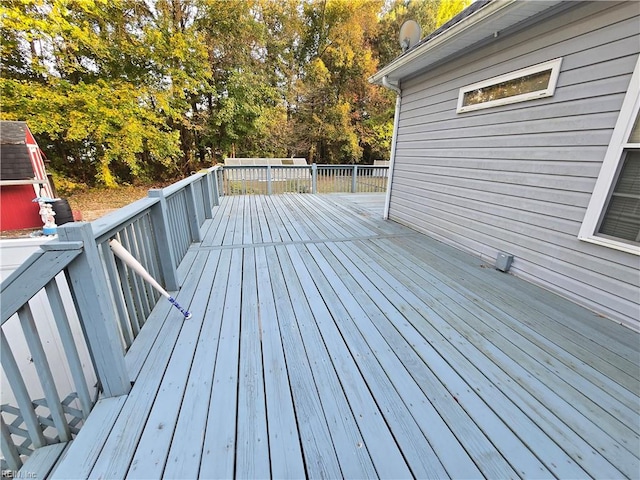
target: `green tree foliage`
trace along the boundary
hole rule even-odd
[[[26,120],[57,171],[85,182],[111,186],[124,182],[180,176],[228,156],[302,156],[319,163],[369,162],[388,156],[392,127],[394,93],[369,85],[367,78],[400,53],[397,36],[401,23],[412,17],[428,32],[466,6],[467,0],[7,0],[2,3],[0,86],[3,119]]]

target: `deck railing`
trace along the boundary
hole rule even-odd
[[[385,192],[387,185],[388,166],[355,165],[325,165],[314,164],[306,166],[290,165],[276,166],[272,165],[254,166],[256,165],[228,166],[223,166],[223,191],[225,195],[244,194],[308,193],[342,193]]]
[[[77,432],[97,400],[96,389],[89,379],[97,377],[100,394],[105,398],[125,394],[130,390],[130,379],[125,367],[125,356],[161,296],[114,255],[107,243],[114,237],[169,291],[177,291],[181,283],[177,269],[190,244],[201,240],[200,229],[218,202],[221,168],[213,167],[163,189],[151,190],[149,196],[91,223],[71,223],[58,227],[58,241],[44,245],[0,285],[2,299],[1,364],[10,392],[3,392],[1,411],[2,468],[17,471],[35,449],[51,444],[69,441]],[[57,338],[44,338],[38,328],[45,319],[34,318],[30,302],[46,302],[54,321]],[[62,368],[71,373],[74,392],[61,391],[55,380],[55,371]],[[25,370],[15,358],[27,352],[39,382],[25,381]],[[50,348],[63,349],[66,365],[50,364]],[[88,350],[91,361],[89,368],[80,361],[78,350]],[[82,335],[73,335],[69,320],[81,323]],[[69,293],[70,301],[63,301],[65,292]]]
[[[312,165],[308,166],[241,166],[213,167],[195,174],[166,188],[150,190],[147,198],[142,199],[90,223],[71,223],[58,227],[58,241],[46,244],[1,283],[1,364],[10,392],[2,391],[1,413],[2,467],[16,472],[37,448],[52,444],[67,442],[76,434],[100,395],[104,398],[126,394],[130,389],[130,378],[125,366],[125,356],[162,296],[110,251],[109,240],[116,238],[169,292],[178,291],[182,282],[178,268],[191,244],[202,240],[201,227],[213,214],[222,194],[385,191],[388,167]],[[43,338],[43,318],[34,318],[30,304],[37,301],[44,304],[52,319],[56,338]],[[56,382],[56,372],[62,367],[72,379],[66,392]],[[52,364],[49,359],[52,348],[63,351],[64,365]],[[15,358],[26,353],[30,360],[30,373]],[[81,362],[81,353],[90,359],[90,365]],[[71,324],[75,322],[79,327],[74,335]]]

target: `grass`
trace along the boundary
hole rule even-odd
[[[151,185],[145,185],[143,186],[123,186],[116,188],[93,188],[77,192],[67,197],[70,205],[73,211],[80,211],[83,221],[92,221],[114,210],[122,207],[147,196],[148,189],[156,187]]]

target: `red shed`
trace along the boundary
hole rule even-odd
[[[0,121],[0,230],[4,231],[9,230],[42,226],[38,204],[31,201],[38,196],[53,198],[53,193],[47,177],[42,154],[26,123],[19,121]]]

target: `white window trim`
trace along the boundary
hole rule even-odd
[[[627,143],[635,119],[640,107],[640,57],[639,57],[629,84],[608,148],[578,235],[580,240],[597,244],[634,254],[640,256],[640,246],[633,245],[619,240],[597,235],[598,227],[616,180],[624,148],[640,148],[640,144],[633,144]]]
[[[562,57],[552,60],[485,80],[474,84],[463,87],[459,90],[459,94],[457,106],[457,113],[462,113],[482,109],[542,98],[553,96],[555,91],[562,61]],[[464,98],[465,93],[481,88],[490,86],[551,69],[551,74],[547,88],[543,90],[521,94],[477,104],[463,106]]]

